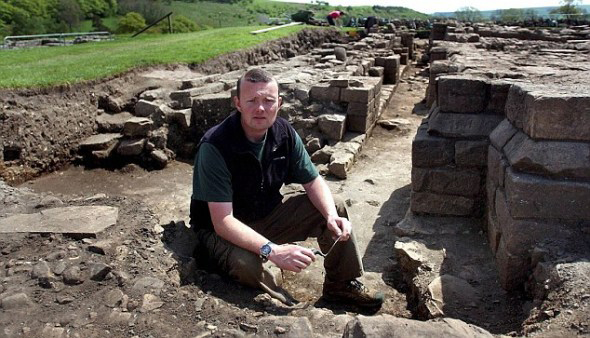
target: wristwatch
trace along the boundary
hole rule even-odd
[[[272,251],[272,246],[275,243],[269,242],[265,244],[260,248],[260,256],[264,262],[268,261],[268,258]]]

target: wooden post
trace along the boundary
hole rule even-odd
[[[172,34],[173,32],[171,20],[171,15],[172,17],[171,13],[169,16],[168,14],[168,19],[169,33]]]

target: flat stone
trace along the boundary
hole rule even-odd
[[[104,150],[111,147],[118,142],[122,135],[118,133],[107,133],[105,134],[99,134],[91,136],[81,142],[79,146],[82,151]]]
[[[123,300],[124,294],[120,289],[113,289],[106,294],[104,298],[105,304],[107,306],[113,308],[119,306]]]
[[[476,138],[487,138],[490,134],[504,118],[500,115],[474,114],[443,113],[437,108],[430,117],[428,125],[428,130],[429,134],[434,134],[447,137]]]
[[[152,294],[144,294],[142,304],[139,310],[140,312],[144,313],[152,311],[157,309],[163,306],[164,302],[157,296]]]
[[[118,133],[122,132],[124,124],[127,120],[133,117],[133,115],[127,112],[120,112],[122,113],[112,114],[104,113],[97,116],[96,120],[98,127],[98,131],[102,133]]]
[[[12,295],[4,297],[0,301],[1,308],[5,310],[15,310],[27,308],[33,306],[33,303],[25,293],[17,293]]]
[[[444,274],[434,279],[428,286],[428,291],[429,299],[426,303],[426,306],[433,317],[444,316],[448,308],[462,307],[471,304],[476,304],[480,303],[480,298],[476,289],[470,285],[467,281],[449,274]]]
[[[266,316],[261,318],[258,320],[259,332],[276,332],[277,327],[283,328],[280,331],[279,336],[292,338],[301,337],[313,337],[314,335],[312,324],[309,319],[305,317],[287,316]]]
[[[79,266],[77,265],[73,265],[68,268],[63,272],[62,277],[65,284],[70,285],[75,285],[83,283],[85,279]]]
[[[188,129],[191,125],[192,109],[187,109],[178,110],[168,109],[163,110],[167,123],[175,123],[179,125],[183,129]]]
[[[116,224],[118,216],[118,208],[107,206],[73,206],[49,209],[46,209],[40,212],[31,214],[19,214],[0,219],[0,233],[25,233],[29,232],[42,233],[52,233],[75,234],[94,236],[112,225]]]
[[[98,99],[98,107],[105,110],[105,111],[115,113],[120,113],[121,111],[121,105],[118,100],[108,95],[100,95]]]
[[[334,152],[333,148],[329,146],[324,146],[324,147],[320,149],[312,154],[311,159],[314,163],[321,164],[329,163],[331,157]]]
[[[489,85],[489,79],[462,75],[446,75],[438,77],[438,105],[442,111],[446,112],[465,113],[478,113],[483,111],[487,105],[486,99]]]
[[[174,91],[170,93],[170,99],[178,102],[180,108],[192,108],[192,97],[208,94],[213,94],[221,92],[225,90],[225,84],[221,82],[212,83],[188,89],[178,91]]]
[[[147,293],[151,293],[157,295],[159,295],[164,285],[164,282],[156,278],[152,277],[143,277],[136,280],[131,290],[131,294],[137,296],[141,296]]]
[[[103,263],[93,263],[89,265],[90,277],[90,279],[96,281],[100,281],[104,280],[108,273],[111,272],[112,268],[108,265]]]
[[[434,337],[477,338],[490,338],[494,337],[491,333],[474,325],[469,324],[457,319],[445,318],[434,321],[422,321],[396,317],[390,315],[384,314],[377,316],[358,316],[347,324],[342,337],[345,338],[368,337],[406,337],[411,338]]]

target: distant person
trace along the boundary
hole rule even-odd
[[[376,24],[377,24],[377,18],[374,16],[369,16],[365,22],[365,24],[364,26],[367,33],[369,33],[371,28]]]
[[[334,26],[335,26],[335,20],[340,18],[346,14],[344,12],[339,10],[335,10],[335,11],[330,12],[327,17],[326,17],[329,24],[329,25]]]

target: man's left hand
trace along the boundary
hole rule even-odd
[[[347,218],[336,216],[329,215],[327,219],[327,227],[335,234],[334,238],[341,237],[339,241],[345,241],[349,239],[352,228],[351,223]]]

